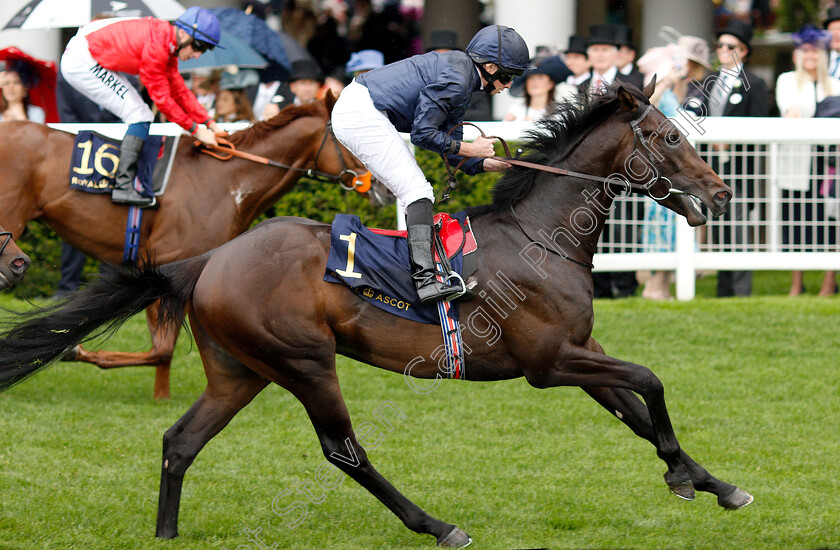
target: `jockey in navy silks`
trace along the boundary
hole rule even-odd
[[[433,190],[398,132],[408,132],[414,145],[444,155],[460,155],[470,157],[461,168],[470,175],[485,171],[503,171],[511,166],[507,163],[489,158],[494,155],[493,140],[481,137],[472,142],[461,141],[463,134],[461,126],[448,135],[452,128],[462,122],[472,93],[481,89],[493,96],[510,87],[512,79],[530,67],[528,46],[513,28],[493,24],[482,29],[471,40],[465,51],[432,52],[402,60],[360,75],[342,92],[332,112],[333,129],[338,140],[362,162],[372,174],[394,193],[401,207],[405,210],[412,275],[421,303],[426,304],[448,299],[459,293],[461,288],[436,280],[432,251]],[[461,158],[450,156],[450,161],[456,164]]]

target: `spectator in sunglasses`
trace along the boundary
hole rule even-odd
[[[704,110],[710,116],[758,117],[768,117],[767,86],[761,78],[744,68],[751,50],[752,28],[750,24],[736,19],[730,19],[725,26],[716,31],[716,53],[722,67],[718,73],[704,80]],[[726,221],[712,230],[712,239],[725,250],[732,250],[733,246],[744,248],[752,242],[755,229],[751,224],[749,212],[758,206],[755,180],[751,175],[756,173],[754,145],[730,144],[712,144],[713,152],[705,158],[716,173],[732,176],[724,176],[726,183],[732,187],[736,198],[727,208]],[[720,270],[718,274],[717,297],[750,296],[752,291],[752,272]]]
[[[61,72],[68,83],[95,103],[113,113],[129,126],[122,144],[112,201],[146,207],[154,204],[154,198],[140,195],[134,185],[140,151],[148,135],[153,113],[122,73],[137,75],[157,107],[171,122],[175,122],[205,144],[217,144],[214,133],[221,131],[186,85],[178,70],[178,62],[199,57],[203,52],[219,46],[220,26],[214,14],[206,9],[191,6],[173,24],[150,17],[139,19],[112,18],[92,22],[82,27],[68,45],[61,59]]]

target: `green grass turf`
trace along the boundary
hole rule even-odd
[[[494,383],[447,382],[426,396],[411,391],[402,377],[341,358],[338,368],[344,396],[356,425],[376,421],[373,412],[383,401],[391,401],[406,414],[368,455],[380,472],[408,497],[435,517],[461,526],[475,538],[472,548],[644,549],[683,548],[791,549],[840,548],[837,418],[840,414],[840,376],[836,356],[839,298],[786,297],[789,273],[756,274],[756,297],[714,300],[714,276],[698,281],[698,299],[691,302],[654,303],[637,298],[596,302],[595,336],[611,355],[649,366],[663,381],[674,427],[684,449],[712,473],[751,492],[757,500],[744,510],[724,512],[707,493],[690,503],[670,495],[662,479],[665,467],[652,448],[576,388],[533,389],[523,380]],[[172,400],[152,401],[153,370],[132,367],[108,372],[76,363],[59,364],[0,395],[0,549],[258,549],[243,530],[257,531],[269,548],[433,548],[434,539],[408,531],[386,508],[348,477],[317,504],[309,503],[307,518],[293,530],[284,525],[294,514],[281,518],[271,510],[274,496],[314,477],[324,458],[301,404],[279,387],[269,387],[203,450],[186,476],[180,516],[180,537],[173,541],[154,540],[162,433],[193,403],[204,387],[198,354],[187,338],[180,339],[172,374]],[[144,319],[136,317],[102,347],[126,351],[144,349],[148,340]],[[805,283],[816,293],[821,273],[808,274]],[[26,305],[3,296],[0,305],[14,308]],[[302,495],[283,498],[284,506]]]

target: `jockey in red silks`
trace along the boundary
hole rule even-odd
[[[528,47],[520,35],[508,26],[492,25],[482,29],[473,37],[465,51],[432,52],[402,60],[359,75],[339,96],[331,115],[334,132],[339,141],[361,161],[377,179],[392,191],[405,211],[412,275],[421,303],[426,304],[449,299],[460,293],[460,287],[437,281],[431,249],[434,192],[399,133],[408,132],[414,145],[449,157],[454,165],[460,161],[459,155],[471,157],[461,168],[469,174],[485,171],[500,171],[510,167],[508,163],[488,158],[494,155],[492,140],[480,137],[472,142],[462,142],[462,127],[455,128],[463,119],[472,93],[481,89],[493,96],[510,87],[512,79],[530,67]]]
[[[142,196],[134,187],[139,155],[154,115],[138,92],[120,73],[137,75],[161,113],[206,144],[217,145],[214,133],[221,131],[187,86],[178,71],[178,62],[199,57],[202,53],[219,45],[221,29],[215,15],[206,9],[191,6],[173,23],[153,18],[118,18],[98,20],[83,26],[69,43],[61,59],[60,69],[67,82],[94,102],[113,113],[129,125],[120,149],[120,158],[112,198],[113,202],[152,206],[155,198]]]

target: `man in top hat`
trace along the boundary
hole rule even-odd
[[[617,66],[619,46],[616,33],[616,29],[614,25],[599,24],[590,26],[590,34],[587,44],[587,56],[591,64],[591,77],[581,83],[580,90],[592,93],[599,94],[615,81],[625,82],[633,85],[640,89],[643,87],[643,80],[632,76],[620,74]]]
[[[615,81],[631,84],[640,90],[643,86],[643,80],[635,77],[619,73],[616,65],[619,47],[616,32],[616,25],[592,25],[587,43],[587,56],[592,65],[591,76],[580,85],[580,90],[593,94],[600,94]],[[634,252],[636,248],[633,242],[627,242],[623,245],[619,244],[622,240],[635,241],[633,237],[638,232],[633,221],[643,219],[643,202],[620,201],[615,204],[613,212],[629,222],[622,224],[613,223],[606,227],[601,237],[601,243],[609,252]],[[595,272],[593,276],[593,295],[597,298],[619,298],[632,296],[638,287],[635,272]]]
[[[716,77],[707,78],[704,82],[704,102],[706,114],[710,116],[761,117],[768,116],[768,101],[766,84],[756,75],[744,69],[744,64],[751,51],[752,26],[738,19],[730,19],[723,28],[716,30],[716,52],[722,67]],[[755,173],[754,146],[714,144],[712,148],[715,152],[707,161],[717,173],[750,175]],[[736,222],[749,220],[749,212],[755,205],[755,188],[753,178],[741,178],[737,177],[727,179],[727,184],[733,187],[735,199],[730,205],[726,215],[728,221]],[[718,271],[717,296],[750,296],[752,288],[752,271]],[[720,244],[748,244],[750,240],[750,228],[745,224],[739,224],[736,229],[725,223],[721,232],[712,236]]]
[[[558,100],[572,98],[578,91],[579,86],[591,76],[590,70],[591,66],[586,53],[587,47],[587,38],[579,35],[572,35],[569,39],[568,47],[563,55],[563,59],[567,67],[573,73],[563,82],[558,84],[556,92],[556,97]]]
[[[441,53],[460,49],[458,46],[458,34],[452,30],[442,29],[438,30],[432,31],[430,35],[430,43],[426,49],[426,53],[434,51]]]
[[[840,5],[834,5],[828,11],[827,17],[824,22],[824,26],[832,35],[830,47],[829,70],[829,75],[835,78],[840,78]]]
[[[619,47],[617,65],[619,73],[629,77],[641,83],[639,89],[643,88],[644,76],[636,67],[634,63],[637,54],[637,50],[633,40],[633,33],[632,28],[627,25],[615,25],[616,31],[616,37]]]
[[[563,58],[566,65],[573,73],[567,80],[567,83],[577,86],[591,76],[591,64],[587,55],[587,38],[579,35],[572,35],[569,39],[568,47]]]
[[[317,98],[318,92],[324,82],[324,76],[317,62],[308,58],[294,61],[291,68],[289,80],[289,86],[290,90],[294,96],[294,105],[301,105],[314,102]]]

